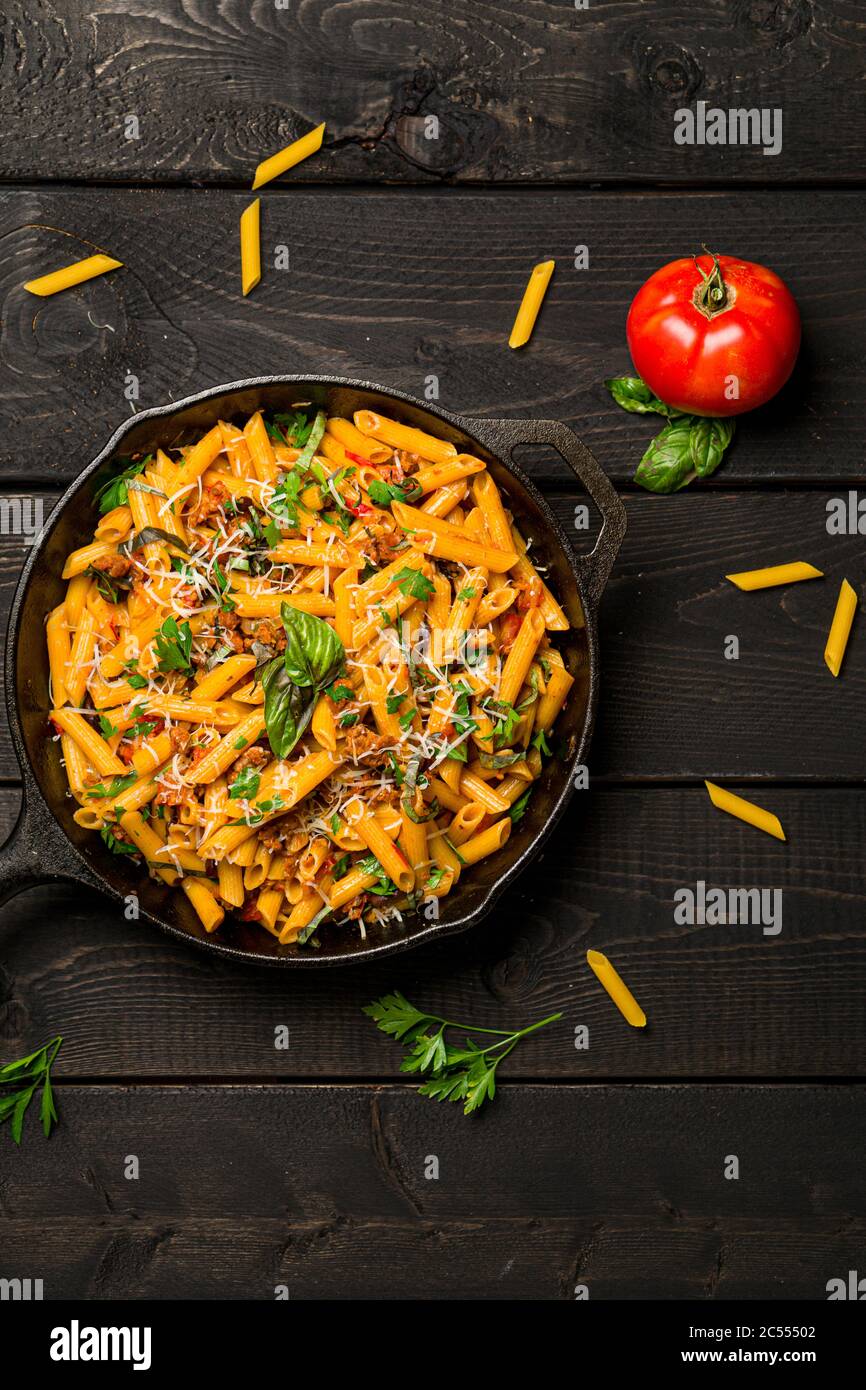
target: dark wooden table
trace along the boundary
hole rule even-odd
[[[47,1296],[271,1299],[281,1283],[296,1297],[570,1298],[581,1282],[595,1298],[823,1298],[827,1280],[861,1264],[866,1223],[863,1062],[866,1033],[866,638],[859,620],[839,682],[824,669],[822,648],[841,576],[864,588],[864,538],[827,534],[826,503],[859,487],[866,444],[864,14],[854,0],[708,0],[703,6],[539,0],[264,4],[10,3],[0,24],[3,136],[0,152],[0,467],[4,497],[52,502],[131,409],[126,387],[137,377],[140,408],[256,372],[330,372],[373,379],[420,395],[432,374],[444,406],[470,415],[556,417],[573,424],[623,491],[630,529],[601,611],[603,694],[590,777],[543,856],[485,925],[468,936],[379,966],[300,976],[235,968],[171,942],[82,890],[38,888],[6,906],[0,925],[0,1056],[15,1057],[60,1032],[59,1129],[47,1144],[34,1130],[19,1151],[0,1132],[0,1276],[43,1277]],[[613,407],[601,379],[628,367],[623,324],[631,294],[654,267],[703,243],[775,266],[798,297],[806,333],[796,377],[772,405],[745,420],[718,475],[669,500],[646,495],[629,481],[653,425]],[[515,1052],[494,1106],[475,1119],[420,1099],[399,1077],[399,1052],[361,1015],[361,1005],[394,986],[433,1011],[502,1027],[562,1009],[564,1017]],[[319,120],[329,122],[324,151],[263,193],[264,280],[247,301],[240,296],[236,228],[255,163]],[[783,110],[783,151],[674,144],[674,111],[696,102]],[[783,888],[784,928],[677,926],[673,894],[697,883]],[[45,302],[26,295],[21,282],[95,248],[122,259],[125,270]],[[744,597],[722,580],[726,571],[804,557],[827,571],[825,582]],[[718,778],[778,812],[790,835],[783,845],[711,810],[702,778]],[[530,265],[554,255],[557,272],[531,347],[511,354],[506,338]],[[649,1013],[645,1032],[628,1030],[585,966],[587,947],[608,951]],[[579,497],[558,460],[535,454],[527,463],[566,520]],[[13,825],[19,773],[6,730],[0,736],[0,817]],[[3,606],[8,607],[26,550],[4,521],[0,552]],[[268,269],[268,247],[290,247],[290,271]],[[724,660],[726,635],[739,635],[740,660]],[[726,1155],[739,1156],[740,1180],[724,1179]],[[576,1026],[589,1026],[590,1049],[575,1050]],[[289,1026],[289,1051],[274,1049],[277,1026]],[[578,245],[589,247],[589,268],[572,268]],[[424,1178],[428,1155],[439,1157],[439,1180]]]

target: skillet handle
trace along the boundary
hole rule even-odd
[[[96,880],[90,877],[65,840],[46,829],[37,819],[26,789],[18,819],[9,838],[0,848],[0,906],[20,893],[36,885],[64,881],[75,880],[87,886],[98,887]]]
[[[466,422],[468,430],[492,453],[508,460],[514,447],[519,444],[545,444],[555,448],[585,488],[602,516],[602,526],[594,548],[588,555],[576,557],[590,601],[594,604],[598,602],[607,582],[626,531],[627,521],[625,508],[608,478],[591,452],[571,429],[559,421],[473,419]]]

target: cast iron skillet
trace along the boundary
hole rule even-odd
[[[72,880],[102,890],[120,906],[130,893],[138,896],[140,916],[173,936],[234,959],[283,966],[321,966],[380,956],[467,929],[481,920],[542,845],[570,798],[575,767],[583,762],[593,726],[599,680],[596,610],[626,528],[625,509],[590,451],[560,422],[461,419],[399,393],[344,378],[261,377],[219,387],[164,407],[141,412],[123,425],[60,500],[23,570],[13,604],[6,649],[6,697],[13,739],[23,778],[23,808],[13,834],[0,851],[0,904],[33,884]],[[568,759],[549,761],[507,846],[461,879],[456,890],[441,902],[439,921],[408,914],[403,925],[372,932],[364,942],[354,930],[320,927],[320,950],[282,946],[262,928],[228,917],[216,934],[207,935],[183,895],[152,880],[127,860],[113,856],[98,836],[75,825],[57,744],[49,735],[45,715],[49,707],[44,632],[45,615],[62,597],[61,571],[66,554],[91,536],[95,520],[93,493],[114,471],[114,458],[190,442],[220,419],[245,418],[256,410],[286,410],[304,401],[346,417],[364,407],[438,434],[485,460],[507,495],[536,556],[548,563],[552,584],[573,625],[562,652],[577,681],[556,730],[567,739]],[[545,443],[559,451],[598,507],[604,523],[592,554],[575,557],[563,529],[536,488],[510,458],[514,446]]]

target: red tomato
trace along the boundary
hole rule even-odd
[[[705,255],[673,261],[656,272],[644,283],[631,304],[627,322],[627,338],[637,373],[660,399],[681,411],[706,416],[733,416],[760,406],[778,392],[791,374],[801,342],[800,320],[796,302],[782,280],[769,268],[733,257]]]

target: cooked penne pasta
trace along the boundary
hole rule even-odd
[[[123,489],[110,482],[97,496],[101,518],[64,563],[65,595],[45,617],[53,721],[72,797],[74,821],[169,887],[181,890],[202,930],[217,931],[228,911],[274,936],[282,950],[304,950],[322,921],[333,929],[386,930],[427,896],[445,898],[474,863],[502,849],[550,750],[546,740],[574,684],[554,643],[568,621],[535,565],[485,461],[432,434],[367,410],[347,419],[308,406],[218,422],[197,439],[124,462]]]

